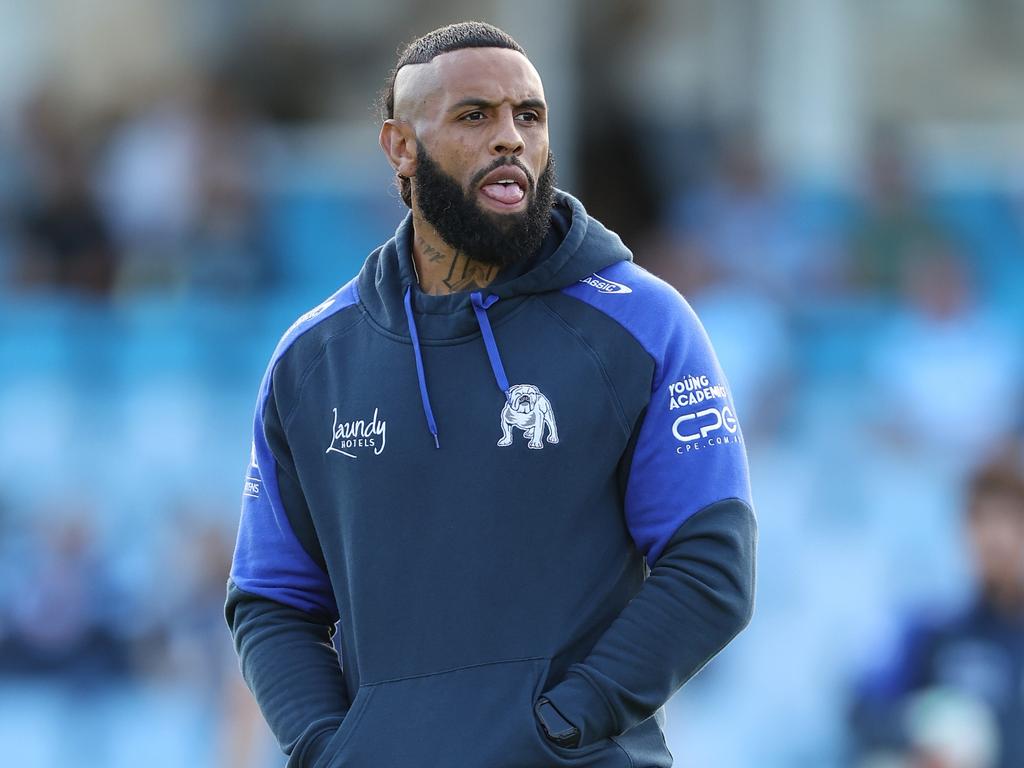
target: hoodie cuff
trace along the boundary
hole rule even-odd
[[[331,739],[338,729],[333,727],[321,731],[312,738],[303,748],[297,764],[301,768],[312,768],[320,764],[321,759],[325,753],[328,745]]]
[[[615,719],[608,707],[603,696],[584,674],[570,669],[563,680],[554,687],[541,695],[551,701],[560,714],[581,731],[577,749],[615,734]]]

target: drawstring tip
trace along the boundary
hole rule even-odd
[[[437,434],[435,434],[437,433],[433,434],[435,444],[435,448],[439,449],[439,442]]]

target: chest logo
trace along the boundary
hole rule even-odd
[[[338,410],[333,408],[333,424],[330,443],[326,451],[327,454],[337,453],[352,459],[357,458],[357,452],[361,449],[371,449],[374,455],[380,455],[384,450],[386,443],[386,421],[379,418],[378,409],[374,409],[372,419],[357,419],[349,421],[339,421]]]
[[[513,443],[514,429],[522,430],[530,449],[542,449],[544,438],[548,443],[555,444],[559,442],[558,433],[551,403],[536,386],[528,384],[512,385],[506,394],[506,402],[501,413],[501,422],[502,436],[496,445],[504,447],[509,446]]]

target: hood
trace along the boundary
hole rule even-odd
[[[565,288],[607,266],[632,257],[619,238],[587,214],[581,203],[570,195],[556,188],[550,229],[538,253],[506,268],[490,286],[480,290],[439,296],[422,293],[416,279],[411,248],[413,235],[412,214],[408,214],[392,238],[368,257],[358,277],[358,295],[371,320],[384,332],[411,345],[425,422],[436,447],[440,448],[439,428],[430,402],[428,369],[423,348],[432,345],[458,343],[479,335],[485,347],[496,385],[508,400],[511,390],[492,325],[517,308],[521,297]]]
[[[391,238],[368,257],[358,276],[358,291],[360,299],[374,323],[387,332],[410,340],[410,331],[404,302],[407,289],[420,343],[442,343],[464,339],[480,332],[469,291],[446,295],[428,295],[420,290],[415,274],[412,255],[413,220],[411,210]],[[616,234],[588,215],[581,201],[556,188],[551,227],[539,253],[503,271],[493,283],[481,292],[490,299],[488,314],[496,321],[519,302],[501,300],[562,289],[616,262],[632,259],[632,255]]]

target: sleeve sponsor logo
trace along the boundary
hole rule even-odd
[[[691,375],[669,385],[669,410],[689,409],[674,419],[671,429],[672,435],[681,445],[676,446],[676,454],[685,454],[720,445],[737,444],[742,442],[739,424],[729,401],[729,394],[726,386],[713,383],[707,375]]]
[[[260,498],[261,484],[261,478],[250,475],[245,478],[243,494],[244,496],[252,498]]]
[[[605,294],[627,294],[632,293],[632,289],[628,286],[605,278],[596,273],[583,278],[579,282],[586,284]]]
[[[729,396],[727,389],[721,385],[712,385],[708,376],[702,375],[700,376],[689,376],[670,385],[669,389],[670,401],[669,409],[673,410],[682,407],[696,405],[708,401],[719,399],[725,399]]]

